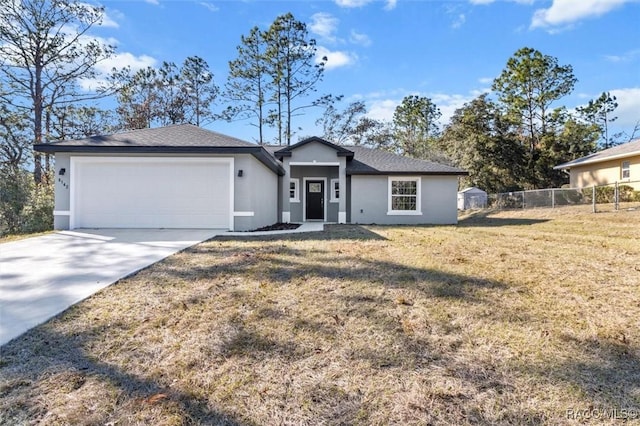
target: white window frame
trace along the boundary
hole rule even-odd
[[[289,194],[289,198],[290,202],[294,202],[299,203],[300,201],[300,195],[299,197],[300,189],[300,180],[297,178],[292,178],[288,181],[290,182],[288,190]],[[295,184],[294,185],[294,198],[290,198],[291,190],[291,183]]]
[[[421,206],[421,177],[417,176],[388,176],[388,210],[387,215],[422,215]],[[393,196],[392,191],[392,183],[395,181],[412,181],[416,182],[416,210],[393,210],[392,207],[393,205],[392,200]]]
[[[621,179],[626,180],[630,180],[631,176],[631,161],[622,161],[621,166]],[[625,177],[625,173],[626,171],[626,175]]]
[[[340,192],[339,179],[331,179],[330,182],[330,202],[334,203],[339,202],[339,196]],[[336,189],[338,191],[338,195],[336,198]]]

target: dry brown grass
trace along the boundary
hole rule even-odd
[[[594,214],[562,209],[499,213],[466,217],[458,227],[385,227],[332,226],[325,233],[276,238],[213,240],[171,257],[107,289],[3,347],[0,368],[0,424],[256,424],[600,424],[604,420],[594,415],[640,416],[640,212]],[[567,410],[591,410],[592,418],[568,418]]]

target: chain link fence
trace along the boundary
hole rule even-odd
[[[553,208],[567,206],[584,206],[594,212],[613,211],[625,209],[640,209],[640,180],[631,182],[617,183],[576,189],[572,188],[557,188],[512,192],[493,194],[489,196],[488,207],[496,209],[518,209],[541,208]]]

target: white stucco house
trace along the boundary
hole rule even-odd
[[[341,223],[378,224],[455,224],[457,220],[456,200],[458,177],[468,173],[457,168],[396,155],[388,152],[357,146],[339,146],[315,136],[290,146],[261,146],[187,124],[158,128],[144,129],[110,135],[35,145],[36,151],[55,154],[55,198],[54,225],[56,229],[95,228],[204,228],[238,230],[250,230],[280,222],[320,221]]]

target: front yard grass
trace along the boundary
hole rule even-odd
[[[299,424],[597,424],[614,421],[640,423],[640,211],[590,214],[568,208],[471,215],[462,219],[459,226],[428,227],[328,226],[326,232],[262,238],[215,239],[193,247],[112,286],[2,347],[0,366],[0,424],[227,424],[232,425]]]

